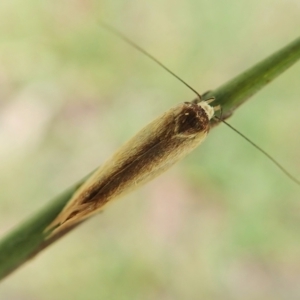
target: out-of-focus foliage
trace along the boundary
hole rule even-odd
[[[101,164],[115,149],[155,116],[175,103],[192,100],[195,95],[141,54],[97,26],[97,19],[104,19],[123,31],[201,92],[217,87],[298,36],[300,5],[298,1],[258,1],[238,2],[234,0],[216,1],[152,1],[146,4],[141,1],[32,1],[13,0],[0,2],[0,184],[0,228],[2,235],[42,206],[54,196]],[[171,170],[147,186],[108,207],[104,213],[94,218],[51,247],[1,284],[0,299],[215,299],[279,299],[300,297],[299,189],[253,148],[228,129],[219,126],[195,152]],[[243,106],[230,121],[239,129],[273,155],[299,177],[300,153],[299,84],[300,66],[296,65]]]

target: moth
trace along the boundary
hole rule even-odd
[[[102,166],[97,169],[74,194],[63,210],[52,223],[46,229],[56,228],[51,232],[51,236],[101,211],[107,203],[127,193],[141,185],[151,180],[169,168],[189,153],[205,140],[210,128],[210,121],[214,116],[215,112],[220,107],[214,107],[209,104],[215,99],[211,99],[206,101],[198,100],[190,102],[184,102],[170,109],[147,125],[125,144]]]
[[[215,116],[216,111],[221,110],[220,106],[210,106],[214,98],[203,101],[201,95],[194,89],[150,54],[130,40],[118,31],[101,21],[100,25],[119,37],[157,63],[191,90],[197,95],[197,99],[191,102],[185,102],[173,107],[147,125],[125,144],[102,166],[92,173],[73,195],[61,212],[45,230],[47,239],[101,211],[106,204],[158,176],[184,157],[203,142],[209,132],[211,120],[215,118],[219,123],[221,121],[238,133],[260,151],[284,172],[288,177],[300,186],[300,182],[287,172],[278,162],[262,149],[226,122],[220,117]]]

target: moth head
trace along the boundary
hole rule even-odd
[[[213,118],[215,112],[215,108],[208,103],[210,103],[215,99],[209,99],[211,100],[203,101],[202,101],[196,104],[199,106],[205,111],[209,119],[209,120]]]

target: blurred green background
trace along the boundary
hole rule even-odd
[[[62,1],[5,0],[0,2],[0,187],[0,229],[2,236],[42,207],[54,197],[102,163],[126,140],[161,112],[180,102],[192,100],[194,96],[188,89],[143,55],[97,26],[97,19],[105,20],[125,33],[202,93],[217,87],[296,38],[300,27],[300,4],[298,0],[206,1],[187,0],[183,1],[153,0],[147,3],[136,0],[94,1],[90,0]],[[300,189],[289,180],[258,151],[223,125],[211,131],[205,142],[186,159],[146,186],[107,207],[104,213],[93,218],[53,245],[2,282],[0,290],[0,299],[79,299],[300,299]],[[294,66],[238,110],[229,122],[275,157],[295,175],[300,177],[300,143],[299,139],[300,117],[300,64]]]

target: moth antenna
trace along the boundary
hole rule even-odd
[[[263,154],[274,164],[289,178],[293,181],[298,185],[300,186],[300,181],[285,169],[279,162],[251,140],[248,138],[238,130],[224,120],[223,120],[220,118],[215,116],[216,120],[217,119],[226,125],[233,130],[243,138],[246,140],[253,146]]]
[[[173,72],[157,59],[141,47],[124,35],[119,31],[106,23],[102,21],[99,21],[99,24],[104,28],[118,37],[134,48],[141,52],[153,61],[155,62],[172,75],[176,78],[192,91],[197,95],[198,101],[201,101],[202,99],[201,95],[192,87],[186,82]]]

